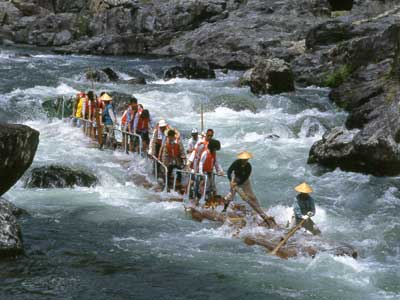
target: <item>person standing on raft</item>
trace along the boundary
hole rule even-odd
[[[108,138],[108,142],[113,144],[114,151],[117,145],[116,144],[114,133],[114,128],[117,124],[117,120],[116,115],[114,109],[112,105],[112,97],[106,93],[104,93],[101,97],[100,99],[105,103],[105,108],[103,112],[102,113],[102,119],[104,126],[103,139],[103,143],[101,144],[100,144],[99,148],[102,149],[104,144],[104,141]]]
[[[309,231],[314,235],[319,235],[322,233],[310,218],[315,215],[315,201],[310,195],[313,191],[311,187],[305,182],[293,188],[299,193],[295,198],[294,204],[293,208],[294,212],[291,223],[293,227],[299,224],[303,219],[307,219],[302,226],[304,228]]]
[[[230,192],[224,197],[225,203],[224,207],[223,212],[225,212],[229,205],[229,204],[233,199],[236,193],[235,188],[239,188],[242,189],[249,199],[255,206],[260,207],[260,204],[253,191],[251,185],[249,178],[251,174],[252,168],[251,164],[247,161],[252,158],[254,158],[252,154],[246,151],[243,151],[238,155],[236,160],[232,163],[227,172],[227,176],[230,182]]]

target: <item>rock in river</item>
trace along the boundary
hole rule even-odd
[[[34,168],[31,172],[25,183],[25,187],[32,188],[64,188],[68,187],[81,186],[90,187],[96,185],[98,181],[97,177],[86,170],[66,166],[54,165],[44,166]]]
[[[7,257],[12,257],[23,253],[23,247],[21,230],[17,220],[17,216],[21,215],[21,210],[17,208],[12,204],[3,198],[0,197],[0,259]]]
[[[259,61],[253,69],[248,70],[240,80],[241,85],[246,85],[250,86],[251,91],[255,94],[276,94],[285,92],[289,92],[294,90],[294,79],[292,71],[289,64],[284,61],[280,59],[268,59]]]
[[[27,126],[23,125],[0,123],[0,196],[13,186],[24,173],[31,164],[33,160],[39,141],[39,132]]]
[[[201,59],[189,57],[185,57],[182,62],[182,66],[176,66],[169,69],[164,73],[164,80],[169,80],[173,78],[178,78],[199,79],[206,79],[215,78],[215,73],[210,67],[208,63]]]

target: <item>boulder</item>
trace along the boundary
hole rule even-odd
[[[101,69],[96,69],[90,70],[85,73],[85,78],[92,81],[99,82],[114,82],[119,80],[119,76],[118,75],[115,71],[108,67],[107,68]]]
[[[101,70],[101,71],[105,73],[108,77],[109,80],[112,81],[117,81],[119,80],[119,76],[118,75],[115,71],[108,67]]]
[[[19,224],[17,218],[22,212],[22,211],[6,200],[0,197],[0,259],[2,259],[10,257],[14,257],[24,252],[23,247],[21,229]]]
[[[53,43],[54,46],[57,46],[66,45],[72,42],[73,41],[73,37],[72,33],[68,30],[64,30],[62,31],[57,33],[54,38]]]
[[[355,168],[354,164],[357,164],[355,160],[355,151],[353,141],[354,136],[360,131],[356,129],[351,131],[341,127],[337,127],[327,132],[323,135],[322,140],[318,141],[311,147],[308,160],[308,163],[318,163],[332,168],[339,167],[346,170],[353,169]]]
[[[320,24],[313,28],[309,31],[306,37],[306,47],[309,49],[313,49],[319,46],[329,45],[332,44],[347,40],[355,36],[356,36],[356,32],[352,31],[352,27],[351,23],[343,22],[337,19]]]
[[[5,25],[12,24],[22,17],[23,15],[22,13],[14,4],[10,2],[0,1],[0,25],[1,27]]]
[[[279,59],[268,59],[266,60],[262,60],[252,69],[246,72],[240,81],[242,85],[246,85],[250,86],[251,91],[255,94],[276,94],[285,92],[289,92],[294,90],[294,79],[292,71],[290,65],[284,61]]]
[[[90,187],[95,186],[98,182],[97,177],[88,171],[78,168],[66,166],[56,165],[45,166],[37,167],[33,168],[30,173],[25,182],[25,188],[70,188],[75,186],[79,186]]]
[[[147,83],[145,78],[143,77],[138,77],[134,78],[126,80],[120,81],[127,84],[138,85],[145,85]]]
[[[330,92],[330,98],[350,113],[345,123],[347,129],[335,129],[326,133],[321,141],[316,142],[310,150],[309,163],[315,162],[332,167],[339,167],[345,170],[367,173],[380,176],[390,176],[400,174],[400,116],[399,106],[400,100],[400,88],[398,84],[400,77],[400,52],[398,44],[400,33],[400,24],[391,25],[384,31],[371,36],[356,39],[345,45],[347,52],[345,61],[352,71]]]
[[[380,128],[378,126],[383,124],[377,121],[376,126],[369,126],[369,128],[361,130],[359,129],[348,130],[344,128],[335,128],[324,134],[322,140],[318,141],[311,147],[309,155],[308,163],[317,163],[332,168],[340,167],[343,170],[371,174],[378,176],[391,176],[400,174],[400,148],[394,136],[388,134],[388,126]],[[375,130],[372,135],[372,130]]]
[[[206,79],[215,78],[215,72],[210,67],[208,63],[201,59],[189,57],[185,57],[182,62],[182,66],[176,66],[168,69],[164,74],[164,80],[169,80],[173,78],[178,78],[199,79]]]
[[[27,126],[23,125],[0,123],[0,196],[13,186],[29,167],[31,164],[35,155],[39,141],[39,132]]]

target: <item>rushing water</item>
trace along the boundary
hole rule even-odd
[[[164,68],[175,64],[172,60],[123,57],[65,56],[27,49],[0,49],[0,118],[9,121],[21,121],[40,131],[40,144],[33,165],[60,163],[86,166],[100,178],[100,184],[93,188],[27,190],[19,183],[4,196],[30,213],[22,219],[26,255],[15,260],[0,262],[0,299],[308,299],[400,299],[400,224],[399,220],[400,204],[399,178],[381,178],[336,170],[330,172],[306,163],[310,146],[319,139],[327,128],[343,124],[347,115],[329,103],[327,90],[312,87],[298,90],[290,95],[255,97],[247,89],[234,86],[239,73],[218,74],[217,80],[174,80],[164,83],[161,77]],[[88,68],[110,66],[126,78],[140,74],[147,76],[149,84],[144,86],[96,84],[96,92],[107,89],[136,95],[156,119],[163,117],[183,131],[199,126],[199,106],[202,101],[211,104],[220,97],[241,99],[252,102],[259,108],[257,114],[247,111],[237,112],[220,106],[205,113],[206,127],[213,127],[223,147],[219,154],[223,167],[227,168],[238,152],[245,149],[255,154],[252,179],[254,188],[264,207],[283,224],[290,217],[294,186],[304,180],[314,188],[317,207],[316,221],[326,238],[350,243],[359,249],[359,260],[322,254],[314,258],[297,258],[286,261],[267,255],[261,247],[249,247],[238,239],[231,238],[230,228],[209,222],[197,223],[186,216],[181,204],[156,201],[160,196],[132,183],[129,176],[134,173],[146,173],[149,169],[148,163],[135,156],[96,150],[81,132],[59,121],[50,122],[41,109],[41,101],[61,95],[72,96],[81,89],[89,90],[90,84],[81,78]],[[220,190],[227,190],[226,182],[219,182]],[[279,135],[280,139],[269,139],[271,133]]]

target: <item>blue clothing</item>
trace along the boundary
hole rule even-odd
[[[294,210],[295,216],[297,220],[302,218],[303,215],[307,215],[308,212],[313,212],[311,213],[315,214],[315,202],[313,198],[308,194],[305,194],[301,193],[296,196],[293,208]]]
[[[112,104],[108,104],[104,110],[103,113],[103,123],[106,125],[114,125],[114,119],[115,113]]]

